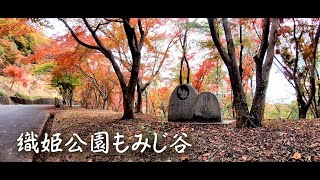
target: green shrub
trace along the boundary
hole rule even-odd
[[[21,94],[17,92],[16,94],[15,92],[15,96],[20,98],[27,99],[33,99],[31,97],[23,94]]]
[[[4,52],[4,51],[2,47],[0,45],[0,57]]]
[[[0,96],[8,96],[8,94],[5,90],[1,89],[0,90]]]
[[[48,62],[50,63],[46,63],[41,65],[36,65],[34,71],[33,69],[33,74],[36,75],[40,75],[45,74],[51,71],[55,65],[53,62]]]
[[[51,97],[34,96],[31,96],[22,94],[17,92],[15,95],[17,97],[25,99],[34,100],[42,98],[53,98]]]

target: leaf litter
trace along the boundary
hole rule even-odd
[[[82,147],[84,152],[71,153],[62,145],[63,152],[53,153],[44,152],[36,158],[36,161],[46,161],[63,162],[67,161],[86,162],[108,161],[113,162],[147,162],[151,161],[174,162],[188,161],[189,162],[237,162],[254,161],[259,162],[320,161],[320,119],[286,120],[270,120],[265,122],[263,127],[251,129],[247,128],[239,129],[235,127],[235,123],[226,125],[202,124],[187,124],[168,122],[164,122],[156,116],[145,114],[135,114],[135,119],[131,120],[120,120],[122,114],[103,110],[68,109],[58,111],[50,129],[50,135],[57,133],[61,133],[63,143],[67,142],[73,133],[77,133],[84,141],[88,142],[88,146]],[[109,151],[107,154],[101,153],[93,153],[90,149],[90,135],[100,131],[107,131],[109,134]],[[183,139],[193,146],[187,147],[185,153],[179,154],[172,148],[168,146],[173,143],[173,136],[183,132],[189,136]],[[143,140],[148,137],[151,148],[147,148],[143,153],[140,153],[141,147],[135,151],[131,151],[131,145],[138,140],[134,135],[143,133]],[[125,145],[130,147],[125,153],[121,154],[117,152],[112,144],[115,141],[113,137],[117,132],[124,135]],[[159,139],[159,149],[165,145],[169,147],[163,152],[158,154],[153,151],[153,134],[154,132],[160,135],[167,133],[166,138]]]

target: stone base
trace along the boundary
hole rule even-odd
[[[236,122],[236,120],[224,120],[221,122],[193,122],[189,121],[181,122],[173,122],[171,123],[186,124],[209,124],[222,125],[231,124]]]

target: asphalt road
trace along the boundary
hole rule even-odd
[[[52,106],[50,105],[0,105],[0,162],[28,162],[32,161],[32,153],[23,151],[18,152],[18,142],[17,140],[22,133],[30,132],[32,131],[40,136],[40,131],[47,119],[48,115],[45,111],[45,107]],[[40,143],[37,145],[40,146]]]

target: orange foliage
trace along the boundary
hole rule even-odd
[[[172,89],[168,88],[171,86],[163,86],[163,87],[156,89],[150,89],[149,93],[148,94],[148,98],[150,102],[151,103],[147,105],[150,107],[150,111],[152,114],[159,115],[163,114],[162,115],[166,116],[168,111],[169,100],[172,90]]]
[[[24,69],[19,67],[10,65],[3,69],[3,74],[8,77],[11,77],[12,84],[16,82],[18,82],[22,83],[25,88],[27,86],[27,82],[28,82],[26,78],[25,77]]]
[[[3,36],[9,36],[7,35],[17,36],[25,34],[32,32],[36,31],[35,30],[33,27],[28,24],[28,19],[24,18],[1,18],[0,21],[0,37]]]
[[[216,61],[213,59],[208,59],[204,60],[197,71],[192,78],[192,84],[200,93],[202,90],[202,84],[205,77],[207,75],[212,71],[213,67],[217,65],[217,61]]]

